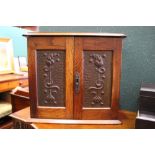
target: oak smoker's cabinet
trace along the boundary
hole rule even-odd
[[[122,39],[126,36],[122,34],[88,33],[31,33],[26,35],[28,40],[28,54],[29,76],[29,88],[31,108],[31,118],[38,118],[60,119],[103,120],[117,119],[117,117],[119,106],[120,81],[121,69],[121,63]]]

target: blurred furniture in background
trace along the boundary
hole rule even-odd
[[[19,64],[20,72],[28,72],[28,68],[27,59],[26,57],[19,57],[18,55],[18,60]]]
[[[28,76],[26,75],[9,74],[3,74],[1,75],[0,76],[0,128],[10,128],[11,126],[11,119],[8,117],[7,116],[12,112],[12,108],[10,95],[10,91],[18,86],[19,86],[23,87],[28,86]]]
[[[138,129],[155,129],[155,84],[142,84],[142,85],[140,89],[139,106],[138,114],[136,119],[136,123],[135,127]]]
[[[0,75],[0,93],[3,92],[11,90],[17,87],[17,86],[21,86],[25,87],[23,86],[28,86],[28,76],[26,75],[22,76],[24,75],[12,74],[3,74],[5,75]]]
[[[30,106],[29,95],[28,87],[22,88],[24,87],[18,87],[12,91],[11,96],[12,111],[13,112],[15,112],[25,108],[29,106]]]
[[[19,57],[14,57],[14,71],[16,74],[20,74],[21,75],[26,74],[26,72],[28,72],[27,58],[28,57],[23,57],[17,56]]]
[[[11,101],[10,102],[10,97],[9,93],[10,93],[9,91],[7,92],[0,93],[0,128],[11,128],[12,126],[12,122],[10,117],[7,116],[12,112],[12,107],[10,103]]]

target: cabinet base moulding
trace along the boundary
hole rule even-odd
[[[75,120],[65,119],[67,120],[61,119],[41,119],[29,118],[31,119],[27,119],[27,123],[32,123],[30,122],[36,123],[40,123],[55,124],[79,124],[79,125],[81,124],[90,125],[88,124],[93,125],[91,124],[98,125],[96,124],[101,125],[114,125],[121,124],[123,123],[119,120]],[[18,117],[14,117],[13,115],[13,118],[18,119]],[[11,114],[10,116],[12,116]]]
[[[31,118],[30,115],[30,107],[26,108],[11,114],[10,116],[12,117],[15,122],[18,122],[17,124],[25,124],[25,125],[21,125],[20,128],[24,128],[28,128],[27,124],[28,126],[29,124],[30,128],[39,129],[133,129],[135,124],[135,119],[137,114],[133,112],[123,111],[119,111],[118,120],[110,119],[112,120],[79,120],[61,119],[47,119]],[[19,126],[16,126],[16,123],[15,123],[14,128],[19,128]],[[26,127],[24,126],[26,125]]]

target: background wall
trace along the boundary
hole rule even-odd
[[[10,38],[12,39],[14,52],[14,57],[22,56],[26,57],[27,55],[27,45],[26,38],[22,36],[23,34],[28,32],[28,30],[25,30],[20,28],[8,26],[0,26],[0,37],[3,38],[3,37]]]
[[[44,27],[39,27],[39,30],[45,32],[45,31],[50,32],[106,32],[123,33],[127,35],[127,37],[124,41],[123,47],[122,64],[122,69],[121,90],[120,105],[122,109],[124,109],[132,111],[136,111],[138,107],[138,105],[137,98],[138,100],[140,86],[142,82],[155,83],[155,27],[120,27],[111,26],[99,27],[95,26],[85,27],[81,26],[81,27],[77,26],[73,27],[65,26],[57,27],[59,26],[42,26]]]

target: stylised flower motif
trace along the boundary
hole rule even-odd
[[[104,65],[104,61],[102,56],[100,55],[95,55],[94,58],[95,59],[94,64],[99,68],[103,66]]]
[[[106,56],[107,55],[103,54],[105,55],[93,54],[91,55],[90,56],[90,63],[94,62],[93,63],[95,64],[96,68],[96,70],[100,72],[100,73],[104,73],[105,71],[104,64],[105,64],[104,60]]]
[[[52,65],[56,62],[60,61],[59,56],[59,54],[57,53],[52,53],[50,54],[46,55],[48,54],[43,55],[47,58],[46,63],[48,66],[51,65]]]

